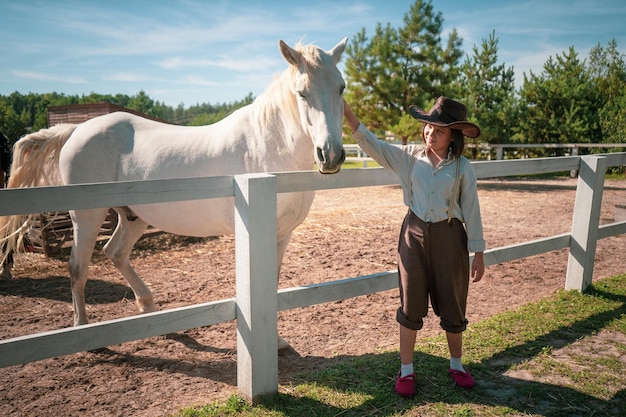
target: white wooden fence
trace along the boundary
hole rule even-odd
[[[560,144],[554,143],[547,143],[543,144],[480,144],[476,145],[470,144],[465,145],[469,148],[475,147],[488,154],[488,159],[491,159],[491,150],[495,148],[495,159],[500,160],[505,159],[504,151],[507,149],[521,150],[526,149],[568,149],[570,155],[577,156],[581,148],[596,149],[626,148],[626,143],[617,143],[613,144],[601,143],[564,143]]]
[[[491,160],[492,152],[495,148],[495,160],[501,160],[506,158],[504,153],[506,149],[520,150],[527,149],[568,149],[571,156],[576,156],[579,154],[579,150],[583,148],[595,149],[626,148],[626,143],[616,143],[612,144],[602,143],[565,143],[559,144],[555,143],[533,144],[498,144],[480,143],[478,144],[468,143],[464,145],[466,149],[477,148],[482,153],[487,153],[487,160]],[[367,167],[366,163],[373,160],[364,153],[357,144],[346,144],[344,147],[348,156],[347,160],[358,161],[363,161],[363,167]]]
[[[313,172],[300,172],[108,183],[24,189],[0,189],[0,215],[20,214],[224,197],[234,197],[236,214],[235,237],[236,265],[236,298],[227,299],[64,329],[23,336],[0,341],[0,367],[6,367],[131,341],[236,320],[237,324],[237,378],[239,395],[254,403],[260,396],[278,392],[277,312],[388,290],[397,287],[397,271],[388,271],[330,282],[278,290],[276,279],[276,194],[286,192],[398,184],[397,176],[386,169],[344,169],[336,175],[321,176]],[[596,156],[545,158],[517,160],[472,162],[479,179],[578,170],[579,176],[571,232],[514,245],[491,249],[485,252],[485,265],[492,265],[565,248],[570,249],[565,289],[584,290],[591,282],[597,240],[626,232],[626,221],[599,226],[600,211],[606,167],[626,165],[626,152]]]

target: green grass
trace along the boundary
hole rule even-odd
[[[361,161],[347,161],[342,164],[342,169],[361,168],[368,168],[379,167],[380,165],[374,161],[366,161],[366,166],[363,166],[363,162]]]
[[[625,167],[609,167],[605,178],[610,179],[618,180],[622,180],[626,179],[626,176]]]
[[[538,302],[526,305],[516,310],[499,314],[469,327],[465,336],[465,362],[478,382],[473,390],[463,390],[454,386],[447,374],[447,346],[443,336],[419,340],[416,349],[415,361],[418,378],[418,392],[414,398],[404,399],[394,394],[393,385],[399,360],[397,351],[368,354],[339,364],[322,371],[296,376],[290,385],[280,385],[278,394],[251,406],[234,394],[227,402],[180,410],[178,417],[248,416],[460,416],[626,416],[626,274],[596,282],[587,292],[561,291]]]

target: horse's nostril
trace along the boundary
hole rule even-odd
[[[317,149],[317,153],[318,161],[323,164],[326,163],[326,159],[324,151],[321,147],[318,147]]]

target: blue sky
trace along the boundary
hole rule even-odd
[[[344,37],[351,38],[363,28],[371,36],[377,23],[389,24],[396,28],[403,26],[403,18],[415,2],[411,0],[260,1],[196,0],[174,1],[137,0],[14,1],[0,0],[0,94],[57,92],[69,95],[86,95],[91,93],[136,95],[142,89],[153,99],[171,106],[182,104],[186,107],[199,103],[227,103],[242,99],[248,94],[259,95],[287,65],[278,51],[278,40],[282,39],[292,46],[299,40],[329,49]],[[626,3],[622,0],[541,0],[492,1],[478,0],[433,0],[434,9],[443,13],[445,41],[449,30],[456,28],[463,40],[463,49],[468,54],[494,31],[499,41],[499,62],[515,69],[518,86],[523,80],[523,73],[540,73],[546,60],[561,54],[573,46],[581,59],[586,59],[590,49],[598,44],[604,46],[614,38],[621,52],[626,54]]]

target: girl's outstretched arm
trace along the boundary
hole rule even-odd
[[[344,115],[352,133],[354,133],[357,129],[360,123],[358,119],[354,114],[345,100],[344,101]]]

